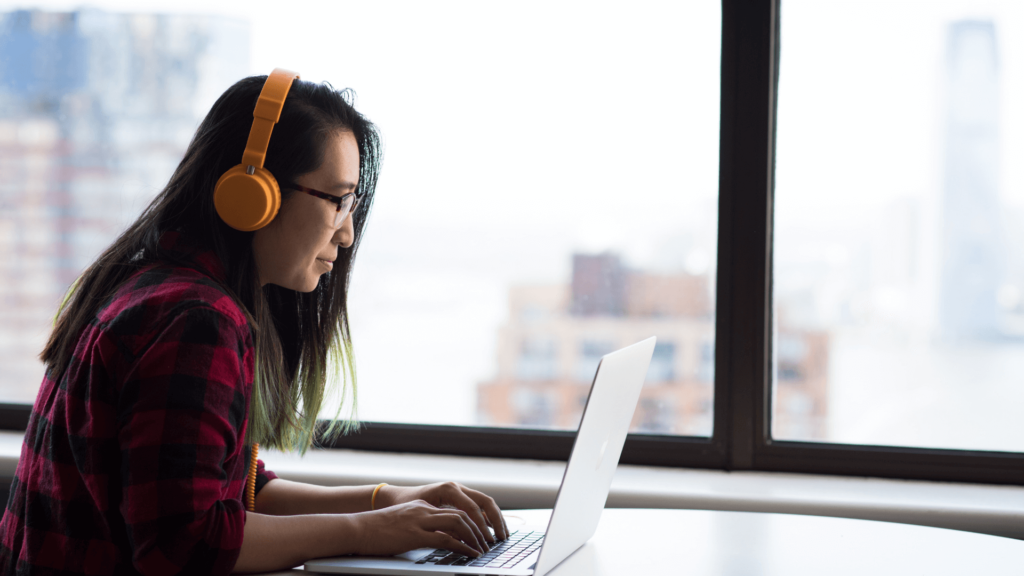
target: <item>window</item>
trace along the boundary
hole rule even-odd
[[[633,427],[639,432],[658,433],[671,433],[675,427],[676,421],[673,399],[651,398],[641,398],[639,402],[638,421]]]
[[[0,15],[0,236],[0,343],[0,401],[31,404],[42,378],[42,366],[37,358],[46,341],[56,309],[71,282],[139,212],[166,182],[179,161],[200,117],[226,85],[226,80],[247,73],[249,28],[239,20],[224,17],[140,14],[126,15],[90,10],[59,12],[22,10]]]
[[[782,13],[776,187],[774,284],[777,362],[773,438],[858,444],[1024,451],[1024,348],[1021,298],[1024,274],[1024,172],[1016,158],[1024,140],[1024,48],[1014,39],[1024,33],[1024,12],[1016,2],[994,2],[980,9],[975,2],[825,3],[797,0],[786,2]]]
[[[35,357],[61,295],[80,272],[166,181],[197,123],[221,90],[242,76],[283,66],[357,90],[357,107],[380,126],[385,139],[385,167],[352,284],[349,305],[360,377],[360,416],[365,420],[449,425],[548,426],[564,418],[522,414],[531,405],[566,415],[564,427],[575,426],[577,381],[590,382],[600,355],[664,330],[687,330],[712,339],[716,204],[719,8],[713,0],[677,7],[641,4],[624,11],[617,5],[502,4],[456,1],[318,6],[315,20],[302,12],[240,7],[220,13],[123,13],[93,9],[65,12],[30,10],[8,12],[3,21],[7,61],[0,84],[15,106],[5,108],[13,130],[29,133],[49,148],[22,148],[13,170],[37,170],[36,181],[15,172],[4,178],[14,198],[38,188],[44,226],[25,221],[26,199],[7,211],[13,249],[48,279],[19,278],[14,290],[34,296],[30,331],[37,336],[7,348],[12,357],[8,401],[31,402],[42,371]],[[446,410],[422,410],[439,397],[446,398]],[[347,22],[343,49],[337,42],[338,21]],[[54,201],[71,207],[64,219]],[[12,336],[27,329],[8,322]],[[301,47],[283,39],[305,37]]]
[[[714,369],[715,357],[714,344],[711,342],[705,341],[700,343],[699,354],[699,363],[697,369],[696,376],[697,380],[705,383],[709,383],[713,382],[714,376]]]
[[[516,376],[521,380],[527,381],[542,380],[550,380],[557,377],[558,367],[557,345],[554,340],[547,338],[531,338],[523,341],[521,347],[517,364]]]
[[[675,370],[675,344],[672,342],[658,342],[655,346],[647,375],[646,382],[653,383],[661,383],[672,382],[675,378],[676,371]]]
[[[350,300],[366,430],[336,444],[355,448],[557,459],[567,457],[585,396],[586,373],[603,351],[656,334],[660,342],[622,458],[626,463],[1017,483],[1024,474],[1018,419],[1004,417],[1022,404],[1018,391],[993,388],[999,374],[1014,374],[1016,341],[1001,336],[977,347],[978,334],[1013,334],[1024,287],[1012,273],[1016,229],[985,224],[1015,214],[998,202],[965,203],[963,227],[924,241],[932,221],[920,199],[927,151],[911,140],[939,125],[906,106],[928,68],[938,80],[944,53],[959,67],[998,46],[999,106],[967,106],[968,112],[1000,113],[1002,158],[1016,149],[1015,62],[1018,10],[1009,0],[987,11],[919,2],[827,4],[801,1],[711,0],[693,3],[578,4],[438,2],[320,7],[316,20],[304,13],[227,5],[221,13],[122,14],[101,10],[8,12],[0,20],[0,230],[3,294],[0,331],[0,400],[3,425],[22,429],[42,370],[33,360],[60,296],[76,275],[166,181],[199,118],[232,79],[284,65],[358,90],[358,106],[386,135],[386,158],[378,201],[356,269]],[[981,354],[965,371],[946,370],[939,388],[911,387],[897,372],[937,370],[929,337],[892,345],[914,328],[926,303],[935,303],[934,326],[954,327],[956,352]],[[892,377],[899,394],[876,404],[919,412],[969,396],[961,414],[945,409],[915,423],[913,434],[871,434],[871,420],[842,419],[875,398]],[[983,404],[1001,429],[986,439],[965,428],[936,426],[976,418]],[[990,99],[993,69],[987,63],[963,92]],[[1001,162],[999,202],[1015,193],[1018,167]],[[967,55],[946,51],[959,21],[965,24]],[[982,160],[956,169],[991,179],[993,167]],[[937,279],[929,298],[914,289],[926,273]],[[962,155],[988,159],[985,141]],[[899,40],[928,26],[925,43]],[[936,253],[946,253],[958,267],[939,267]],[[869,139],[836,138],[837,132],[875,134]],[[944,400],[935,390],[967,382]],[[335,31],[343,19],[348,37],[340,46]],[[440,398],[446,409],[423,411]]]
[[[584,384],[590,384],[593,380],[599,363],[602,356],[615,350],[617,346],[611,341],[606,341],[584,340],[580,343],[575,372],[575,378],[577,382]]]

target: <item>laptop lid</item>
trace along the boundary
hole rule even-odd
[[[544,543],[534,570],[534,576],[543,576],[585,543],[595,532],[609,492],[611,484],[654,350],[656,338],[652,337],[635,344],[606,355],[600,361],[546,532]]]

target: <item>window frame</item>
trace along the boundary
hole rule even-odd
[[[711,438],[629,434],[620,462],[639,465],[805,473],[999,484],[1024,484],[1024,453],[783,441],[773,440],[770,433],[772,397],[772,239],[775,131],[779,57],[779,0],[722,0],[722,20],[719,212],[713,432]],[[529,429],[447,426],[366,422],[361,432],[324,444],[328,448],[567,461],[574,439],[574,432]],[[0,429],[26,430],[31,405],[0,404]]]

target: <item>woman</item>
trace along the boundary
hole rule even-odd
[[[279,185],[279,211],[268,209],[258,230],[232,220],[252,203],[235,199],[218,180],[251,151],[266,98],[259,97],[269,77],[246,78],[225,91],[202,122],[170,182],[145,211],[81,277],[62,306],[42,358],[47,369],[27,430],[8,506],[0,526],[0,574],[188,574],[264,571],[295,566],[310,558],[353,553],[387,555],[423,547],[439,547],[474,556],[508,531],[492,498],[452,482],[420,487],[375,486],[326,488],[285,481],[265,470],[250,445],[305,451],[312,443],[329,376],[329,358],[344,368],[343,397],[356,394],[346,305],[350,272],[372,201],[379,170],[380,146],[376,128],[351,107],[347,94],[276,71],[270,76],[286,93],[277,124],[266,123],[265,159],[235,170],[262,178],[264,168]],[[251,493],[248,512],[242,498],[247,476]]]

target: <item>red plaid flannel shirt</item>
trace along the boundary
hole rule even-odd
[[[242,498],[249,453],[243,444],[254,371],[254,351],[249,325],[238,307],[222,287],[223,268],[213,253],[199,251],[178,233],[165,233],[160,248],[176,259],[186,259],[196,265],[157,264],[138,272],[109,300],[79,337],[71,365],[64,374],[45,376],[31,415],[7,508],[0,524],[0,574],[229,574],[238,559],[246,517]],[[257,490],[276,476],[259,462]]]

